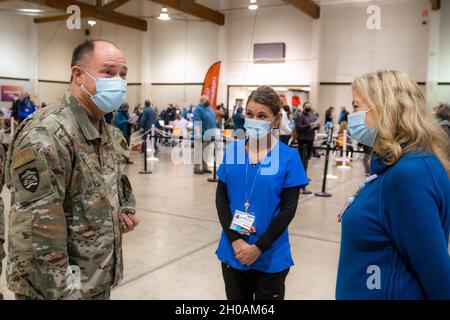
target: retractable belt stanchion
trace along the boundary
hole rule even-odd
[[[315,196],[322,197],[332,197],[331,193],[326,192],[326,185],[328,169],[329,159],[330,158],[331,144],[333,137],[333,126],[329,132],[329,136],[327,140],[327,144],[325,160],[325,164],[323,177],[322,188],[321,192],[317,192],[316,191]]]
[[[211,138],[211,142],[213,143],[213,178],[208,178],[207,181],[210,182],[216,182],[218,181],[216,176],[217,170],[216,152],[216,139],[213,135]]]
[[[145,135],[144,138],[142,147],[144,148],[144,169],[143,171],[139,171],[140,174],[152,174],[152,172],[147,170],[147,145],[148,135]]]

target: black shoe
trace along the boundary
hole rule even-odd
[[[200,174],[198,175],[203,174],[204,174],[204,171],[202,170],[194,170],[194,174]]]
[[[127,164],[134,164],[134,162],[128,160],[126,163]]]
[[[312,194],[312,191],[305,189],[300,189],[300,194],[304,194],[307,195]]]
[[[213,172],[211,170],[207,169],[203,169],[203,171],[202,169],[203,173],[211,174]]]

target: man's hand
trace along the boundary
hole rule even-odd
[[[261,251],[259,249],[256,245],[247,245],[247,247],[243,248],[236,256],[237,259],[243,264],[249,266],[253,264],[259,257],[261,255]]]
[[[121,218],[122,232],[125,233],[135,230],[133,229],[139,225],[139,220],[136,215],[137,214],[127,213],[127,211],[123,210],[121,213]]]

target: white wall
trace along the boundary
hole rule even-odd
[[[441,23],[440,38],[439,68],[439,72],[438,76],[439,82],[443,82],[450,83],[450,1],[441,1],[441,15],[440,19]],[[441,85],[438,89],[438,97],[439,101],[450,103],[450,85]]]
[[[430,8],[428,0],[401,0],[393,1],[376,2],[381,6],[381,29],[372,31],[367,28],[366,22],[368,17],[366,10],[370,3],[329,6],[323,7],[321,11],[321,24],[320,67],[319,76],[320,82],[351,82],[356,76],[381,69],[393,69],[402,71],[411,75],[416,81],[425,82],[427,77],[428,29],[428,25],[422,25],[422,10]],[[318,109],[323,111],[331,105],[338,106],[345,105],[349,107],[351,103],[351,87],[338,85],[336,86],[320,86],[319,103]]]
[[[254,12],[247,10],[232,11],[226,15],[227,67],[227,78],[229,84],[240,85],[292,85],[309,84],[311,75],[311,55],[312,19],[290,6],[286,5],[272,8],[262,8]],[[269,43],[271,42],[286,42],[286,59],[284,63],[254,64],[253,59],[253,43]]]

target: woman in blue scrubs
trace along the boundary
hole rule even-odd
[[[271,87],[260,87],[250,95],[246,106],[245,125],[247,138],[228,144],[226,148],[223,161],[217,173],[219,180],[216,195],[216,206],[223,231],[216,254],[221,263],[227,298],[231,300],[283,300],[285,293],[285,280],[293,261],[291,255],[287,227],[294,217],[297,207],[300,188],[308,183],[298,152],[277,140],[272,130],[280,125],[281,117],[281,102],[277,93]]]
[[[353,84],[353,113],[348,116],[348,126],[352,138],[374,150],[370,175],[355,195],[350,198],[340,216],[342,223],[342,237],[336,291],[336,299],[450,299],[450,259],[448,248],[450,225],[450,160],[447,152],[450,148],[444,132],[436,122],[427,107],[425,99],[417,83],[406,74],[395,71],[380,71],[358,77]]]

